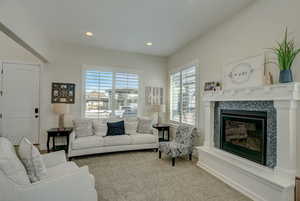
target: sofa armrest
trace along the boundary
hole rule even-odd
[[[63,163],[66,163],[67,162],[66,158],[65,151],[61,150],[63,151],[52,152],[47,154],[42,155],[42,157],[46,167],[47,168],[53,167]]]
[[[60,177],[51,178],[42,180],[38,182],[28,185],[24,188],[19,189],[20,200],[25,201],[33,201],[37,200],[50,201],[56,200],[71,201],[97,201],[97,194],[94,187],[90,176],[89,171],[87,166],[73,170],[69,173]]]
[[[76,137],[75,132],[74,130],[73,130],[69,137],[69,144],[68,151],[70,154],[72,145],[74,142]]]

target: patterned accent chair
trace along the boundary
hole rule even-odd
[[[161,154],[163,153],[172,158],[172,166],[175,166],[175,160],[177,157],[184,156],[189,156],[189,160],[192,160],[193,142],[193,137],[194,127],[188,125],[182,124],[180,125],[179,125],[176,131],[176,135],[174,140],[170,142],[160,142],[159,145],[159,158],[161,158]]]

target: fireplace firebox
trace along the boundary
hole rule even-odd
[[[263,165],[266,165],[266,147],[267,125],[267,112],[261,111],[255,111],[233,110],[221,110],[220,119],[221,126],[220,131],[221,137],[220,148],[226,151],[239,156]]]

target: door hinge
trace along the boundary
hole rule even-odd
[[[1,89],[0,94],[2,97],[3,95],[3,91]]]
[[[2,113],[0,113],[0,119],[2,119]]]
[[[4,74],[3,68],[2,67],[1,74]]]

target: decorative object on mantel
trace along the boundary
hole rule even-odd
[[[262,55],[250,57],[234,62],[228,64],[223,67],[223,88],[226,89],[240,88],[251,87],[260,86],[264,85],[264,70],[265,58],[264,54],[260,54]]]
[[[274,84],[273,76],[272,76],[271,72],[269,72],[265,74],[265,83],[266,85],[270,85]]]
[[[146,87],[145,90],[145,100],[146,104],[151,105],[158,105],[156,104],[160,105],[164,103],[163,98],[163,88],[159,87]]]
[[[209,92],[214,91],[219,91],[221,90],[221,86],[220,82],[213,81],[211,82],[205,82],[204,87],[204,91],[206,92],[211,91]]]
[[[291,68],[293,64],[295,57],[299,54],[300,50],[295,47],[295,41],[293,40],[289,40],[288,37],[288,31],[286,27],[284,39],[281,43],[277,42],[278,47],[272,48],[272,49],[277,56],[278,64],[280,71],[279,81],[280,83],[284,83],[293,82],[293,78]]]
[[[52,83],[52,103],[63,103],[74,104],[75,102],[75,84],[69,83]]]

